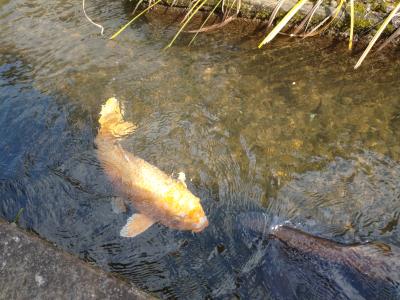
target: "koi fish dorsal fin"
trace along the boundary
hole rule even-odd
[[[184,172],[179,172],[178,175],[178,180],[186,187],[187,187],[186,182],[186,176]]]
[[[120,234],[123,237],[134,237],[140,234],[149,228],[149,227],[155,223],[152,219],[142,214],[133,214],[128,220],[126,225],[121,229]]]
[[[107,135],[111,135],[115,137],[121,137],[133,133],[136,128],[136,126],[132,123],[124,121],[124,112],[118,100],[114,97],[108,99],[101,109],[99,121],[100,125],[100,129],[99,134]]]

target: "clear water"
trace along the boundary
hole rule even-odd
[[[289,221],[308,232],[340,242],[378,241],[400,246],[398,222],[400,211],[400,116],[399,59],[375,53],[357,72],[352,69],[356,58],[347,53],[345,45],[324,39],[299,41],[281,39],[266,49],[256,50],[260,35],[233,23],[217,33],[200,35],[193,47],[185,47],[190,37],[184,35],[169,51],[161,51],[178,29],[169,16],[155,12],[141,19],[129,28],[114,42],[98,35],[98,30],[84,19],[79,1],[0,0],[0,215],[11,221],[23,207],[19,223],[67,250],[98,266],[121,275],[145,290],[163,298],[234,298],[311,299],[324,297],[333,299],[398,297],[397,283],[372,283],[352,270],[329,264],[286,249],[278,242],[250,236],[239,224],[237,216],[247,212],[263,212],[276,218],[277,222]],[[110,96],[118,97],[125,105],[128,119],[137,123],[138,131],[124,141],[124,147],[170,174],[185,171],[190,191],[200,197],[211,225],[200,234],[172,230],[157,224],[135,239],[119,238],[119,231],[133,211],[131,206],[126,213],[116,213],[111,202],[116,196],[96,158],[94,147],[98,114],[102,103]],[[121,1],[88,1],[87,10],[93,19],[104,24],[108,37],[129,18],[131,6]]]

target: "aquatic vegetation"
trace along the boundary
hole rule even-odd
[[[394,17],[400,9],[400,1],[384,21],[382,25],[381,25],[376,33],[370,42],[355,66],[355,69],[359,67],[374,45],[379,38],[382,33],[388,25],[389,23]]]
[[[18,225],[19,224],[19,220],[21,216],[24,211],[24,208],[20,208],[20,209],[15,217],[13,221],[13,223]]]
[[[342,20],[349,16],[349,50],[353,49],[354,34],[355,28],[360,29],[371,27],[370,22],[366,20],[366,15],[370,12],[365,12],[365,5],[362,1],[346,0],[340,0],[334,10],[321,21],[317,23],[313,19],[323,3],[323,0],[316,1],[308,12],[304,18],[299,12],[308,1],[306,0],[300,0],[291,7],[285,15],[279,17],[279,11],[281,10],[285,0],[279,0],[269,17],[267,28],[268,32],[264,39],[260,42],[259,47],[260,48],[273,41],[277,35],[283,33],[288,34],[293,37],[301,37],[303,38],[315,36],[323,33],[334,25],[336,20],[340,18]],[[227,1],[223,0],[216,1],[212,0],[194,0],[188,2],[188,11],[181,22],[180,28],[165,48],[171,47],[181,33],[195,33],[189,44],[190,46],[199,33],[215,30],[223,27],[241,14],[242,0]],[[387,30],[389,23],[394,19],[400,8],[400,1],[392,10],[380,26],[356,64],[354,68],[358,68],[362,63],[385,29]],[[204,9],[211,10],[198,29],[185,31],[184,30],[192,20],[194,16]],[[143,11],[136,15],[110,38],[114,39],[131,24],[141,16],[161,1],[148,1],[148,6]],[[380,51],[400,35],[400,29],[396,29],[392,34],[376,51]],[[222,19],[220,23],[207,26],[206,25],[210,18],[216,12],[222,13]],[[287,26],[295,28],[291,31],[282,32]],[[136,5],[134,12],[145,1],[141,0]],[[169,1],[162,3],[168,3],[172,6],[176,5],[176,0],[171,2]],[[386,13],[386,8],[385,3],[381,3],[382,9]],[[338,30],[340,31],[347,30],[342,25]],[[274,27],[273,25],[274,21],[279,18],[280,19]],[[255,17],[263,19],[267,17],[258,15]],[[296,26],[290,26],[288,25],[299,24]],[[344,5],[348,3],[348,8]],[[347,26],[347,20],[344,25]],[[230,12],[235,9],[234,13]]]
[[[219,0],[218,2],[210,12],[207,17],[201,25],[199,29],[195,32],[195,34],[189,43],[189,47],[191,45],[197,36],[201,31],[202,30],[209,19],[213,14],[218,7],[222,2],[224,0]]]
[[[266,37],[259,45],[258,47],[260,48],[267,43],[268,43],[274,39],[275,37],[283,28],[293,17],[301,8],[304,5],[307,0],[300,0],[296,5],[292,7],[292,8],[285,16],[272,30]]]
[[[158,4],[161,0],[157,0],[157,1],[150,5],[145,9],[137,15],[125,25],[110,38],[110,39],[114,39],[121,33],[131,24],[141,16],[153,7]]]
[[[338,17],[338,16],[342,9],[344,2],[344,0],[340,0],[340,2],[334,11],[329,15],[321,22],[311,30],[310,31],[309,33],[304,33],[304,37],[315,36],[322,33],[329,28]],[[321,26],[325,24],[328,20],[329,21],[322,29],[318,30]]]
[[[354,17],[355,19],[354,12],[354,0],[350,0],[350,25],[349,42],[349,50],[352,50],[353,43],[354,31]]]
[[[165,48],[167,48],[171,47],[174,42],[179,35],[186,26],[197,12],[202,8],[207,1],[208,0],[199,1],[201,0],[196,0],[195,4],[192,7],[186,15],[184,19],[184,22],[180,28],[171,41]]]
[[[82,0],[82,6],[83,12],[87,20],[92,24],[97,27],[101,30],[100,34],[103,35],[104,33],[104,27],[102,25],[95,22],[88,16],[86,11],[85,8],[85,0]]]

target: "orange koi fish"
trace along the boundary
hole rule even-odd
[[[200,202],[199,198],[195,196],[188,190],[184,181],[174,179],[167,175],[159,169],[140,158],[124,150],[119,143],[120,138],[132,133],[136,127],[133,123],[124,121],[124,112],[116,98],[109,98],[102,107],[99,120],[100,128],[95,140],[98,158],[111,182],[115,185],[124,198],[128,198],[138,212],[129,218],[126,225],[119,231],[122,237],[135,237],[157,222],[174,229],[187,230],[194,232],[200,232],[208,226],[208,221]]]

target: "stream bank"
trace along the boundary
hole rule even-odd
[[[354,5],[355,15],[354,28],[355,40],[368,41],[376,31],[379,26],[394,7],[394,3],[386,0],[378,1],[367,1],[356,1]],[[267,23],[274,9],[281,2],[277,0],[241,0],[239,11],[237,18],[244,21],[252,20],[262,24]],[[344,3],[340,13],[331,25],[323,32],[333,36],[348,37],[350,32],[350,7],[348,3]],[[334,15],[340,1],[324,1],[316,10],[309,25],[318,25],[321,21],[330,16]],[[191,0],[162,0],[159,6],[169,7],[167,11],[176,14],[183,10],[185,15],[188,8],[192,6],[195,1]],[[310,1],[305,3],[296,15],[292,19],[287,27],[294,29],[302,20],[313,8],[315,2]],[[281,7],[276,16],[276,20],[280,20],[298,1],[294,0],[286,0],[281,5]],[[208,0],[200,10],[207,13],[202,16],[203,21],[206,16],[220,1],[218,0]],[[389,34],[399,27],[400,23],[400,17],[395,17],[389,24],[385,30],[385,35]],[[208,25],[215,23],[221,22],[221,18],[214,18]],[[218,15],[222,16],[221,6],[215,10]],[[237,6],[233,5],[231,15],[235,13]],[[226,1],[225,6],[229,7],[232,1]],[[149,4],[153,3],[154,1],[143,0]],[[137,2],[133,1],[133,9]],[[289,35],[292,32],[288,31]]]

